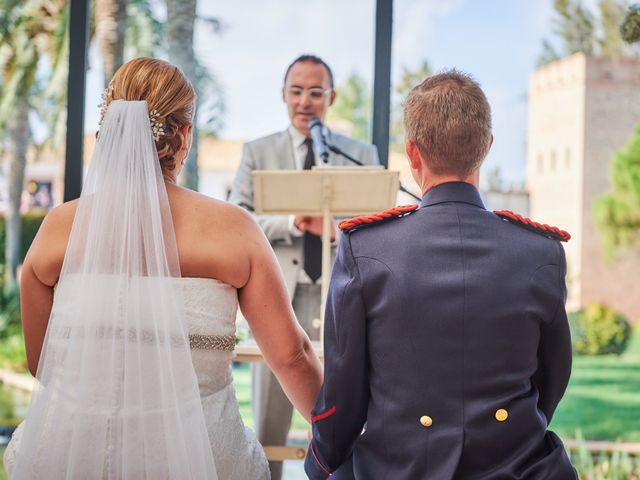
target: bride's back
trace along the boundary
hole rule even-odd
[[[259,230],[252,225],[253,221],[247,213],[240,208],[175,185],[167,182],[167,190],[177,242],[182,277],[214,278],[239,289],[246,284],[250,273],[250,245],[258,240]],[[41,233],[47,248],[33,253],[31,260],[38,277],[49,285],[55,285],[60,274],[78,202],[72,201],[61,205],[52,210],[45,220],[46,224]]]
[[[250,273],[250,248],[252,243],[257,241],[258,230],[250,227],[253,221],[245,211],[238,207],[168,183],[167,190],[172,213],[180,261],[181,273],[183,277],[192,277],[215,278],[238,288],[246,284]]]

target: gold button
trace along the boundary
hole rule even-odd
[[[420,422],[424,427],[428,427],[432,426],[433,422],[431,417],[425,415],[420,418]]]
[[[507,410],[503,409],[498,409],[495,414],[495,418],[500,422],[504,422],[508,418],[508,414]]]

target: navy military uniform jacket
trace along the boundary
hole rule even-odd
[[[485,209],[476,188],[464,182],[441,183],[427,192],[418,210],[403,217],[352,230],[342,239],[332,275],[325,320],[325,381],[313,412],[313,437],[304,466],[309,479],[325,479],[352,456],[354,478],[367,480],[472,479],[577,479],[560,439],[546,428],[568,384],[571,367],[570,337],[565,308],[565,256],[560,242],[506,221]],[[347,478],[341,470],[332,478]]]

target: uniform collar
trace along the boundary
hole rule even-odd
[[[420,205],[421,208],[447,202],[452,202],[467,203],[485,209],[485,208],[477,188],[470,184],[465,182],[446,182],[433,187],[426,192]]]

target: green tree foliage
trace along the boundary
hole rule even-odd
[[[354,72],[341,84],[336,87],[337,96],[335,104],[328,112],[328,122],[345,130],[354,138],[369,142],[370,136],[372,104],[371,91],[367,83],[358,73]],[[415,69],[404,66],[399,81],[394,87],[392,102],[390,132],[390,147],[392,151],[404,152],[403,101],[411,89],[423,81],[427,76],[431,75],[432,71],[427,61],[423,60]]]
[[[344,82],[335,88],[337,95],[334,105],[329,110],[327,116],[327,121],[342,130],[346,131],[351,137],[366,142],[370,140],[371,117],[372,106],[371,91],[366,81],[356,72],[352,72]]]
[[[607,56],[626,56],[635,55],[636,50],[624,44],[621,29],[625,11],[628,5],[627,0],[598,0],[595,11],[591,11],[583,0],[553,0],[554,15],[551,20],[553,41],[549,39],[544,39],[542,45],[542,51],[538,58],[538,65],[543,65],[552,61],[580,52],[590,55]]]
[[[412,89],[423,81],[427,77],[431,75],[432,71],[427,60],[422,60],[420,64],[415,69],[411,69],[405,66],[402,67],[402,72],[400,81],[394,88],[395,93],[403,97],[405,97]]]
[[[400,152],[404,152],[405,136],[403,121],[403,110],[404,100],[410,91],[427,77],[433,73],[427,60],[422,60],[415,70],[403,65],[400,80],[394,87],[395,99],[391,114],[390,137],[390,147],[392,151]]]
[[[640,125],[636,129],[629,142],[614,154],[611,165],[612,191],[608,194],[598,199],[594,207],[595,222],[602,235],[602,240],[605,250],[610,256],[617,250],[621,248],[635,248],[640,249]]]
[[[599,0],[598,6],[601,22],[601,36],[598,41],[600,55],[608,57],[612,57],[621,56],[627,54],[628,46],[626,46],[622,39],[620,27],[622,23],[624,15],[624,6],[621,2],[614,0]]]
[[[620,27],[621,36],[625,42],[632,44],[640,41],[640,4],[634,4],[628,10]]]
[[[553,0],[554,16],[551,21],[553,34],[561,44],[558,51],[548,39],[543,40],[543,50],[538,60],[539,65],[579,52],[589,54],[593,53],[596,41],[593,14],[583,6],[581,0]]]
[[[127,0],[126,11],[126,33],[124,41],[124,58],[130,59],[139,56],[153,57],[160,51],[163,39],[163,23],[157,18],[149,0]]]

